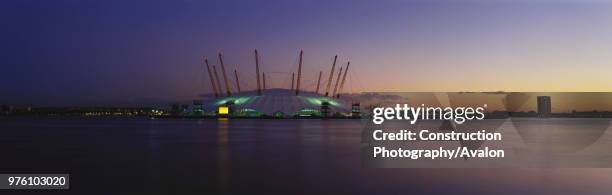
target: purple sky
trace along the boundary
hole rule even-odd
[[[371,91],[608,91],[612,88],[612,19],[612,4],[605,1],[416,1],[401,0],[385,1],[209,1],[164,1],[10,0],[0,2],[0,57],[1,61],[0,104],[65,105],[97,105],[120,104],[138,105],[143,102],[158,101],[189,100],[212,90],[200,61],[205,54],[213,64],[217,63],[216,55],[219,50],[224,53],[228,74],[237,67],[246,89],[254,87],[254,70],[253,49],[258,48],[262,56],[262,68],[269,76],[269,84],[273,87],[290,87],[290,72],[297,70],[297,58],[300,48],[305,50],[304,79],[302,85],[312,91],[319,71],[324,71],[323,78],[327,78],[333,55],[338,54],[342,67],[350,58],[351,68],[346,88],[348,92]]]

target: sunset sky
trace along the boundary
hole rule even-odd
[[[408,0],[374,1],[307,0],[295,1],[198,1],[194,0],[170,1],[10,0],[0,2],[0,61],[2,66],[0,81],[0,104],[66,105],[131,104],[143,101],[172,100],[190,100],[212,91],[200,60],[207,55],[212,64],[217,64],[216,52],[223,52],[228,73],[237,68],[242,80],[242,88],[252,89],[255,85],[253,48],[259,48],[262,59],[262,69],[269,77],[269,86],[289,88],[291,71],[297,71],[298,51],[304,48],[305,56],[302,85],[313,91],[320,70],[325,81],[334,55],[338,54],[342,67],[350,59],[351,63],[346,88],[350,92],[373,91],[612,91],[612,1],[595,0],[475,1],[414,1]]]

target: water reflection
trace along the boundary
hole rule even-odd
[[[227,121],[170,119],[151,121],[147,119],[0,119],[0,127],[3,131],[0,141],[0,151],[3,155],[0,172],[71,172],[71,194],[118,194],[116,192],[138,194],[366,194],[433,194],[438,193],[461,194],[611,194],[612,171],[608,169],[378,169],[363,167],[360,148],[362,123],[352,120],[232,120]],[[41,148],[53,152],[41,153]]]
[[[218,172],[218,182],[219,192],[225,194],[229,193],[229,183],[231,172],[230,147],[229,149],[229,121],[223,118],[219,118],[217,121],[218,127],[217,125],[218,158],[217,156]]]

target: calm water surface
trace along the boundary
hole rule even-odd
[[[360,149],[362,124],[357,120],[231,120],[227,121],[175,119],[94,119],[72,118],[0,118],[0,151],[2,155],[0,166],[0,173],[71,173],[71,189],[63,192],[74,194],[166,194],[179,191],[175,194],[311,194],[315,193],[334,194],[415,194],[419,193],[486,194],[523,194],[528,192],[542,194],[612,194],[612,171],[608,169],[378,169],[362,167]],[[40,194],[42,191],[20,191],[20,193]]]

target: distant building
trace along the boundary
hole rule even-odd
[[[551,113],[551,97],[549,96],[538,96],[537,98],[538,116],[541,117],[549,117]]]
[[[0,114],[6,115],[10,115],[13,114],[19,110],[13,106],[9,105],[2,105],[0,109]]]
[[[360,103],[353,103],[351,109],[351,117],[358,118],[360,118],[361,117],[360,112],[361,114],[360,107]]]
[[[0,114],[7,115],[11,113],[13,109],[13,107],[11,106],[6,105],[2,105],[1,107],[0,105]]]
[[[191,113],[193,115],[202,116],[204,112],[203,105],[202,106],[202,101],[200,100],[194,100],[193,103],[193,107]]]

